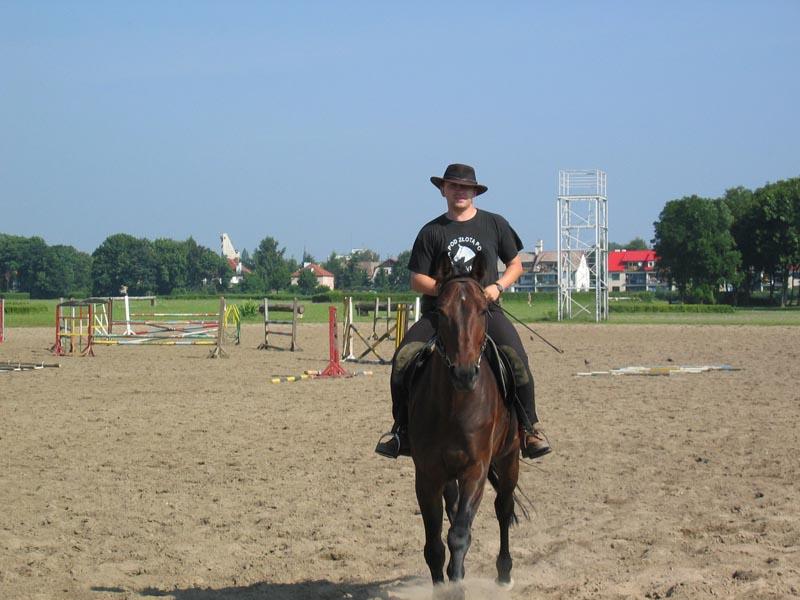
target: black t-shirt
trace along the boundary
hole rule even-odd
[[[462,272],[469,272],[476,253],[481,252],[486,260],[486,271],[483,282],[484,287],[498,279],[497,262],[498,258],[506,264],[516,256],[523,246],[522,242],[517,234],[505,219],[500,215],[478,209],[476,215],[468,221],[453,221],[444,214],[426,224],[420,231],[414,243],[408,265],[410,271],[417,273],[433,276],[436,268],[436,260],[442,252],[447,251],[455,270]],[[422,301],[422,311],[426,312],[435,308],[435,297],[424,295]]]

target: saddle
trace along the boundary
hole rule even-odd
[[[484,359],[489,365],[495,377],[507,406],[511,407],[518,401],[516,393],[517,386],[528,383],[528,375],[525,367],[515,351],[509,346],[498,346],[491,337],[487,335],[487,343],[484,352]],[[395,366],[392,383],[408,390],[412,389],[424,366],[434,352],[436,340],[435,335],[427,342],[410,342],[400,349],[395,357]]]

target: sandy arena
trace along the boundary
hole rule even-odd
[[[60,358],[61,368],[0,374],[0,598],[233,600],[382,599],[430,597],[428,573],[422,554],[423,530],[415,499],[411,459],[387,460],[372,453],[379,434],[390,426],[388,367],[346,366],[351,369],[373,368],[375,375],[344,380],[270,384],[267,377],[323,368],[327,361],[327,325],[302,325],[298,353],[258,351],[260,326],[248,326],[227,360],[207,360],[204,347],[97,347],[95,358]],[[800,331],[796,328],[769,327],[537,325],[537,329],[567,352],[560,356],[538,341],[526,341],[537,382],[538,407],[555,454],[522,468],[521,486],[535,500],[535,515],[511,531],[515,589],[501,594],[492,584],[499,541],[490,490],[484,498],[467,558],[468,598],[559,599],[603,598],[692,599],[713,598],[780,599],[800,596],[800,389],[796,369],[800,361]],[[587,358],[593,371],[629,365],[731,364],[742,371],[656,377],[629,376],[578,378]],[[50,361],[51,329],[11,329],[0,349],[0,360]]]

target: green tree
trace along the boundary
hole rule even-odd
[[[154,240],[153,244],[156,272],[156,291],[158,295],[169,295],[175,290],[183,290],[189,288],[188,276],[189,272],[189,243],[162,238]]]
[[[262,240],[253,254],[253,258],[255,270],[267,285],[267,289],[274,290],[283,290],[289,287],[291,279],[291,271],[285,257],[285,248],[279,248],[277,240],[271,237],[267,237]]]
[[[361,249],[355,251],[351,253],[350,259],[356,262],[376,262],[380,260],[379,255],[376,251],[369,249]]]
[[[300,269],[300,274],[298,278],[298,287],[301,293],[305,295],[309,295],[313,293],[318,283],[317,278],[311,270],[307,268]]]
[[[152,293],[156,286],[156,263],[152,243],[146,239],[138,239],[130,235],[121,233],[108,236],[93,253],[92,270],[93,294],[103,296],[114,296],[119,294],[122,286],[127,286],[129,295],[144,295]]]
[[[30,291],[33,298],[56,298],[60,297],[85,298],[91,294],[92,286],[91,272],[92,258],[88,253],[78,251],[71,246],[61,245],[46,247],[42,263],[33,287]]]
[[[389,277],[384,269],[377,269],[377,270],[372,281],[372,288],[377,291],[385,291],[389,289]]]
[[[343,284],[343,278],[344,264],[342,258],[335,253],[337,252],[331,252],[328,259],[321,266],[334,275],[336,289],[347,289]]]
[[[642,237],[637,237],[632,240],[626,244],[622,244],[617,242],[608,242],[608,251],[619,250],[643,250],[648,249],[647,243]]]
[[[737,302],[740,295],[748,298],[764,267],[754,235],[758,218],[757,213],[757,203],[752,191],[740,186],[726,190],[723,201],[732,215],[731,233],[734,239],[735,246],[741,256],[741,276],[742,282],[733,300]]]
[[[246,248],[241,251],[240,260],[241,264],[248,268],[252,270],[255,266],[249,253]]]
[[[0,284],[0,290],[11,291],[31,292],[35,289],[41,273],[43,269],[47,245],[41,237],[27,237],[0,234],[0,273],[2,277]]]
[[[263,295],[267,293],[267,284],[259,274],[258,272],[254,271],[253,272],[244,274],[243,278],[239,286],[239,291],[250,294]]]
[[[684,300],[690,289],[705,295],[712,293],[722,284],[738,280],[737,268],[740,263],[740,254],[735,248],[730,229],[733,219],[724,201],[701,198],[697,195],[667,202],[655,224],[654,249],[659,258],[658,269],[677,285]]]
[[[769,272],[773,283],[778,276],[781,280],[781,307],[786,305],[788,286],[788,279],[791,266],[800,262],[800,177],[768,184],[754,192],[754,200],[756,205],[754,218],[755,224],[754,236],[756,245],[756,252],[765,271]]]
[[[392,289],[399,291],[406,291],[410,289],[410,272],[408,268],[408,263],[412,251],[408,250],[399,254],[397,258],[391,274],[389,276],[389,282]]]
[[[220,290],[226,287],[233,273],[225,258],[208,248],[198,244],[190,237],[184,243],[187,249],[187,284],[192,289],[207,288],[212,285],[214,290]]]

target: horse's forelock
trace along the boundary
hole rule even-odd
[[[472,288],[472,293],[478,297],[483,299],[483,288],[479,282],[472,277],[464,276],[455,276],[447,279],[440,284],[440,289],[439,296],[440,300],[444,297],[445,300],[449,300],[450,288],[455,282],[468,284],[466,287]],[[462,296],[462,300],[465,299],[463,295],[466,286],[459,286]],[[447,289],[447,295],[444,293]]]

